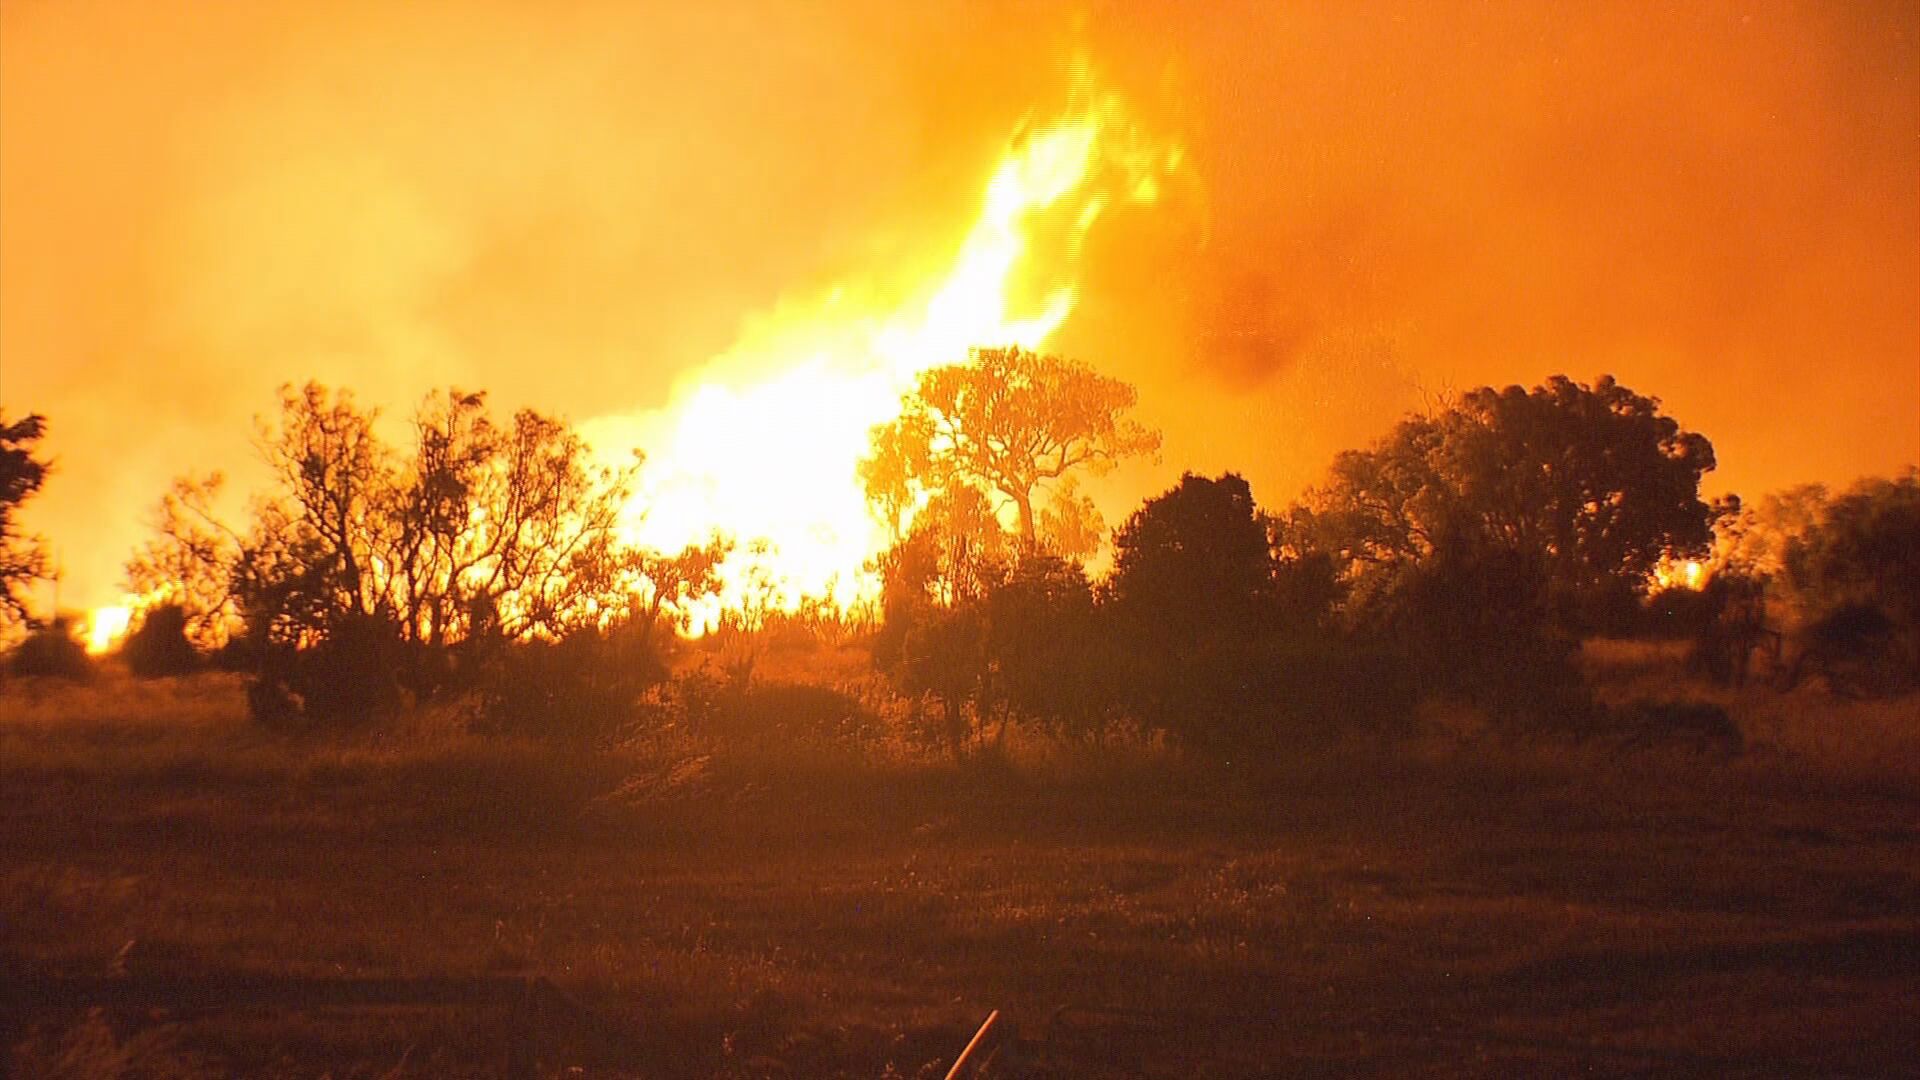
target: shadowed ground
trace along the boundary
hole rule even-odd
[[[1692,755],[1350,750],[1253,768],[1183,763],[1142,751],[1087,760],[898,765],[820,755],[670,761],[635,752],[603,756],[446,735],[308,745],[269,739],[229,720],[101,722],[9,725],[0,744],[0,945],[7,954],[7,1042],[15,1075],[395,1077],[449,1075],[940,1076],[989,1008],[1011,1022],[1032,1075],[1116,1076],[1894,1075],[1912,1069],[1911,988],[1920,983],[1920,794],[1903,782],[1812,773],[1756,750],[1731,763]],[[511,987],[537,976],[581,1008],[522,1009]],[[353,999],[351,987],[448,987],[443,1000]],[[504,986],[507,1000],[461,995]],[[27,1000],[54,985],[64,1000]]]

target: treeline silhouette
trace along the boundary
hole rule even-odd
[[[412,446],[388,446],[374,431],[375,412],[359,408],[349,393],[312,384],[283,390],[278,423],[262,423],[256,442],[275,485],[254,501],[250,524],[232,527],[215,511],[220,476],[178,480],[159,505],[154,536],[128,565],[134,589],[170,599],[156,640],[142,638],[157,623],[151,613],[128,642],[142,663],[165,667],[183,661],[182,640],[215,650],[217,663],[252,674],[248,698],[255,717],[269,724],[353,723],[413,704],[471,697],[481,726],[496,730],[534,729],[558,716],[573,733],[608,730],[630,711],[639,694],[664,678],[664,640],[683,627],[690,600],[710,594],[727,545],[720,541],[667,555],[619,543],[615,534],[639,459],[618,467],[596,466],[578,435],[560,421],[525,409],[502,421],[489,414],[483,394],[452,390],[430,396],[412,417]]]
[[[757,684],[756,652],[777,636],[860,638],[917,733],[959,755],[1023,727],[1075,742],[1141,733],[1209,751],[1239,753],[1410,727],[1422,701],[1461,702],[1502,730],[1587,732],[1609,724],[1573,665],[1580,640],[1593,634],[1691,639],[1701,674],[1733,683],[1763,672],[1783,688],[1816,677],[1842,693],[1900,693],[1920,683],[1920,473],[1867,482],[1836,497],[1808,487],[1746,505],[1700,498],[1701,477],[1715,466],[1712,445],[1612,378],[1475,390],[1402,421],[1374,445],[1338,454],[1321,484],[1288,507],[1263,510],[1242,477],[1186,474],[1111,530],[1111,570],[1095,576],[1085,563],[1108,532],[1077,480],[1158,450],[1158,436],[1129,419],[1134,389],[1075,362],[1018,349],[988,349],[922,376],[896,420],[877,429],[860,475],[894,542],[876,562],[883,590],[870,611],[778,610],[764,590],[694,647],[684,636],[694,614],[721,594],[726,538],[664,554],[620,542],[618,527],[638,465],[598,466],[570,427],[530,410],[497,419],[478,392],[432,394],[412,416],[407,446],[389,446],[348,392],[289,386],[255,441],[274,478],[239,525],[216,513],[220,477],[181,479],[159,503],[152,536],[128,566],[131,587],[156,598],[122,648],[129,669],[145,677],[216,665],[247,673],[253,716],[278,727],[349,725],[430,702],[459,702],[480,730],[599,740],[656,724],[717,731],[749,726],[859,738],[874,727],[873,709],[838,690]],[[64,624],[41,628],[11,655],[14,672],[75,675],[86,663]],[[38,417],[6,429],[7,510],[33,492],[45,470],[28,452],[45,427]],[[1658,589],[1655,580],[1688,560],[1711,560],[1704,588]],[[674,671],[676,650],[705,647],[723,662]]]

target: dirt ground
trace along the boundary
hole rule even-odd
[[[1903,772],[1821,770],[1764,745],[1730,758],[1684,750],[1410,745],[1317,750],[1286,761],[1199,764],[1145,748],[1072,758],[989,757],[961,765],[774,753],[698,756],[592,753],[450,735],[367,733],[347,742],[279,740],[190,695],[147,692],[65,711],[24,705],[0,715],[0,1025],[11,1075],[108,1077],[755,1076],[941,1077],[989,1010],[1001,1011],[1000,1049],[982,1076],[1883,1076],[1920,1074],[1920,791]]]

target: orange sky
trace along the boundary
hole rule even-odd
[[[1537,4],[1413,4],[1354,15],[1316,4],[1196,9],[1186,4],[717,4],[677,11],[630,4],[9,3],[0,8],[0,405],[49,416],[58,471],[27,515],[66,564],[65,605],[110,602],[142,517],[172,474],[245,461],[251,416],[271,407],[278,382],[315,376],[403,414],[427,388],[454,382],[581,420],[660,406],[675,375],[726,349],[748,317],[839,280],[923,269],[948,253],[996,156],[1025,113],[1058,103],[1066,56],[1082,49],[1149,123],[1189,146],[1195,184],[1091,237],[1084,301],[1059,346],[1141,384],[1143,418],[1166,429],[1165,458],[1108,484],[1110,519],[1187,469],[1241,469],[1268,503],[1296,494],[1339,448],[1369,439],[1426,393],[1611,371],[1714,440],[1722,465],[1713,489],[1746,491],[1893,471],[1920,458],[1920,16],[1912,5],[1614,5],[1550,13]]]

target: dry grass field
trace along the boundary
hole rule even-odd
[[[1076,752],[1019,744],[963,764],[881,748],[706,748],[687,742],[596,752],[470,736],[431,718],[328,740],[270,736],[245,722],[238,684],[213,676],[189,680],[0,690],[0,1023],[10,1075],[25,1077],[942,1077],[983,1016],[997,1008],[1015,1035],[985,1076],[1889,1076],[1920,1070],[1920,703],[1843,703],[1819,692],[1722,694],[1748,743],[1736,756],[1684,746],[1504,742],[1457,733],[1392,746],[1344,745],[1271,761],[1196,762],[1149,745]],[[1603,694],[1655,697],[1684,689],[1658,650],[1590,649]],[[421,1000],[356,999],[371,986],[419,990]]]

